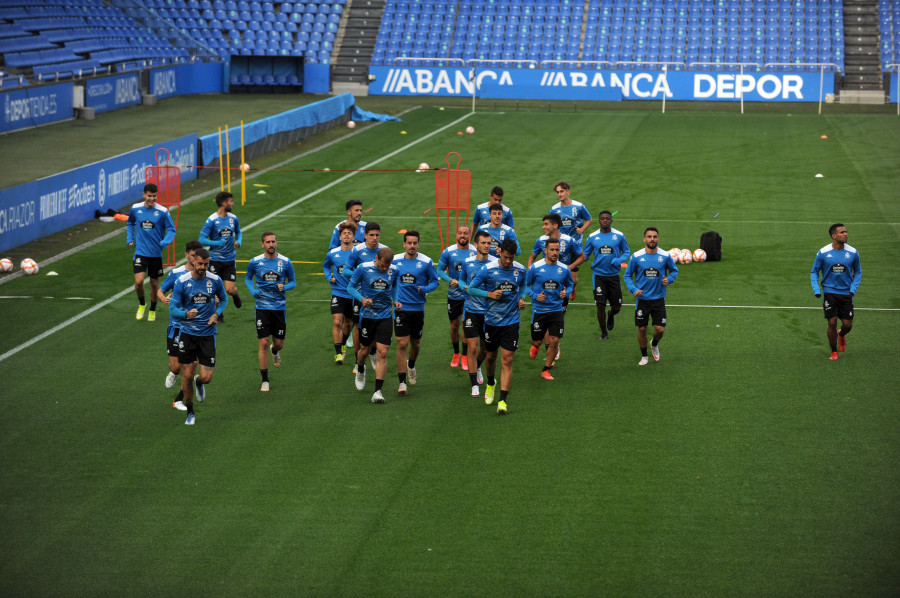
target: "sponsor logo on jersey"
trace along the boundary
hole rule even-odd
[[[605,245],[600,248],[599,253],[602,255],[610,255],[613,253],[613,249],[607,245]]]
[[[842,274],[846,271],[846,267],[843,264],[837,263],[833,265],[832,264],[831,271],[834,273],[838,274]]]
[[[389,287],[389,283],[385,280],[380,277],[371,283],[371,288],[381,291],[385,290]]]
[[[262,280],[266,282],[275,283],[279,282],[279,275],[273,271],[269,271],[262,275]]]
[[[645,268],[643,275],[648,278],[658,278],[659,276],[659,271],[656,269],[651,267],[646,269]]]
[[[404,273],[401,277],[401,282],[412,285],[416,284],[416,276],[411,273]]]
[[[548,290],[556,290],[560,287],[559,286],[557,282],[553,280],[548,280],[543,283],[543,289]]]
[[[145,230],[151,230],[155,228],[155,224],[153,221],[149,220],[145,220],[141,222],[141,228]]]
[[[191,297],[191,303],[195,305],[204,305],[208,304],[210,300],[208,296],[202,293],[197,293]]]
[[[504,293],[509,293],[515,291],[516,287],[514,283],[507,281],[503,281],[498,285],[497,289],[502,291]]]

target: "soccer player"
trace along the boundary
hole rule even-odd
[[[403,307],[394,309],[394,334],[397,340],[397,349],[396,358],[399,382],[398,395],[407,394],[407,378],[410,385],[415,385],[417,381],[416,361],[420,350],[420,345],[424,327],[424,307],[427,294],[435,290],[439,283],[434,264],[431,258],[418,252],[420,236],[417,230],[409,230],[404,235],[404,245],[405,253],[392,262],[398,271],[397,294],[396,302]]]
[[[505,239],[509,239],[514,242],[516,249],[515,255],[519,254],[521,250],[515,231],[509,226],[502,223],[503,206],[500,204],[494,204],[490,206],[490,223],[482,225],[477,230],[483,230],[488,232],[492,239],[491,244],[491,252],[495,257],[499,257],[499,248],[501,244]]]
[[[274,232],[266,231],[261,236],[261,245],[264,252],[249,261],[245,278],[245,283],[255,301],[255,313],[258,343],[258,361],[262,381],[260,390],[267,393],[270,389],[268,374],[268,358],[271,350],[273,364],[276,368],[281,367],[282,359],[280,352],[284,347],[286,332],[286,292],[296,287],[295,273],[290,259],[277,252],[277,237]],[[268,337],[272,337],[271,345]]]
[[[473,220],[473,228],[477,230],[481,226],[491,222],[490,213],[490,206],[495,205],[501,205],[503,212],[502,223],[512,228],[515,227],[514,221],[511,209],[507,206],[502,204],[504,192],[500,186],[494,186],[489,197],[489,201],[478,205],[475,209]]]
[[[387,352],[391,343],[392,331],[392,306],[399,311],[403,305],[397,301],[398,268],[392,264],[394,251],[387,247],[382,247],[373,261],[363,263],[353,271],[347,290],[361,304],[359,328],[359,348],[357,352],[357,365],[355,383],[357,390],[364,390],[366,378],[365,360],[374,346],[378,356],[374,366],[376,379],[374,392],[371,399],[373,403],[384,403],[382,390],[387,368]]]
[[[570,269],[559,260],[561,241],[557,238],[551,238],[546,240],[543,251],[546,258],[533,263],[527,271],[525,280],[526,292],[532,299],[531,341],[530,356],[533,360],[537,356],[541,342],[547,345],[545,364],[541,373],[542,378],[548,380],[554,379],[550,371],[555,359],[558,355],[559,343],[564,331],[565,300],[574,287]]]
[[[215,198],[217,210],[209,216],[202,228],[199,239],[200,243],[210,247],[210,258],[209,271],[220,277],[223,281],[227,293],[232,297],[235,308],[239,308],[243,305],[236,286],[236,248],[240,248],[242,241],[242,234],[237,216],[232,213],[234,202],[232,193],[225,191],[220,191]],[[220,323],[224,321],[224,315],[221,316]]]
[[[182,379],[181,386],[188,415],[185,424],[192,425],[196,422],[193,406],[194,388],[195,383],[199,401],[205,400],[207,386],[211,381],[215,365],[216,351],[215,340],[217,317],[227,306],[228,296],[220,277],[207,271],[210,255],[206,249],[201,248],[195,252],[193,271],[182,274],[175,282],[169,305],[170,314],[181,321],[178,340],[179,348],[179,362],[182,367]],[[218,298],[218,309],[215,305]]]
[[[527,267],[531,267],[538,255],[545,254],[544,249],[547,241],[552,239],[559,241],[559,254],[558,259],[560,263],[566,266],[571,266],[582,253],[581,245],[568,235],[559,233],[559,230],[562,222],[559,214],[552,213],[543,217],[542,222],[543,235],[537,239],[528,260]]]
[[[180,321],[170,313],[169,321],[167,329],[167,349],[169,360],[169,372],[166,377],[165,388],[172,388],[182,368],[179,362],[179,346],[178,339],[180,332]],[[157,292],[157,299],[166,305],[170,304],[170,297],[165,294],[174,288],[175,281],[184,274],[193,270],[193,260],[197,251],[203,247],[198,240],[191,240],[186,244],[185,253],[186,263],[170,271]],[[183,392],[179,386],[179,391],[173,403],[173,408],[183,411],[188,410],[183,401]]]
[[[836,223],[828,229],[833,242],[820,249],[816,255],[810,275],[812,287],[817,298],[824,294],[823,303],[824,315],[827,321],[827,336],[831,349],[830,360],[838,360],[838,351],[846,351],[846,336],[852,329],[854,314],[853,298],[859,287],[862,273],[858,251],[847,243],[848,233],[844,224]],[[841,318],[841,329],[837,329],[837,319]],[[820,289],[819,278],[820,272],[822,276]]]
[[[478,272],[468,287],[468,293],[487,298],[485,315],[484,334],[486,349],[485,369],[488,377],[484,400],[487,405],[493,402],[495,391],[495,369],[498,353],[501,352],[500,398],[497,408],[497,413],[502,416],[508,413],[507,400],[513,374],[513,358],[518,346],[520,315],[519,311],[525,308],[525,267],[514,260],[517,246],[512,239],[505,239],[500,248],[500,256],[497,262],[490,263]]]
[[[470,245],[471,228],[463,223],[456,229],[456,245],[448,246],[441,254],[437,267],[438,276],[449,283],[447,306],[450,323],[450,335],[453,352],[450,367],[458,367],[461,360],[463,369],[467,370],[467,361],[465,353],[466,341],[465,336],[460,336],[460,323],[467,294],[459,287],[459,279],[463,262],[470,257],[474,256],[476,252]],[[464,348],[462,356],[460,352],[460,343],[461,337]]]
[[[589,256],[594,255],[592,266],[594,295],[597,311],[597,318],[601,331],[601,340],[608,340],[608,331],[614,328],[614,317],[622,308],[622,293],[619,272],[626,267],[631,254],[630,249],[624,234],[620,231],[611,227],[613,214],[608,210],[602,210],[598,216],[600,229],[590,234],[585,244],[583,255],[574,263],[580,266]],[[610,307],[608,315],[605,308],[608,301]]]
[[[334,361],[336,365],[342,365],[346,354],[346,342],[359,318],[359,304],[355,302],[346,290],[349,279],[344,272],[344,267],[353,247],[353,241],[355,237],[355,224],[342,222],[339,226],[341,244],[328,252],[323,263],[323,273],[331,285],[332,292],[331,303],[331,309],[333,324],[332,332],[335,351]]]
[[[570,196],[570,185],[565,181],[560,181],[554,185],[554,190],[559,201],[551,207],[550,213],[559,213],[561,220],[560,233],[569,235],[573,240],[583,247],[583,234],[590,226],[592,222],[591,215],[583,203],[572,200]],[[573,279],[577,287],[578,279],[578,265],[573,270]],[[575,299],[575,290],[570,297]]]
[[[158,194],[158,186],[153,183],[147,183],[143,190],[143,201],[136,203],[131,207],[126,226],[127,247],[134,246],[133,265],[135,288],[139,303],[135,318],[140,321],[143,317],[146,309],[144,289],[145,278],[149,275],[151,287],[151,301],[147,321],[155,321],[159,278],[163,273],[162,250],[175,239],[176,227],[166,207],[156,205]]]
[[[471,396],[479,397],[479,385],[484,382],[481,367],[486,357],[486,350],[484,334],[484,315],[486,307],[486,298],[468,293],[469,283],[482,268],[489,263],[496,262],[497,258],[490,254],[491,238],[488,232],[482,230],[476,232],[474,239],[476,255],[468,258],[463,262],[458,284],[466,295],[463,312],[464,328],[464,334],[467,344],[468,364],[473,364],[477,367],[468,369],[471,383]]]
[[[365,230],[367,223],[361,220],[362,212],[362,202],[357,199],[351,199],[346,202],[347,219],[337,224],[334,229],[329,245],[329,249],[337,247],[341,245],[339,226],[343,223],[354,225],[354,238],[353,245],[357,245],[365,242]]]
[[[651,351],[655,361],[660,360],[659,342],[663,336],[667,319],[665,300],[668,285],[674,282],[678,274],[678,269],[675,261],[667,251],[658,248],[658,228],[648,227],[644,232],[645,247],[632,255],[624,274],[627,289],[636,297],[635,324],[638,328],[638,341],[642,357],[638,365],[643,366],[648,363],[647,346],[647,326],[651,316],[654,329]]]
[[[353,250],[348,257],[344,267],[344,274],[348,279],[352,277],[353,270],[363,263],[367,262],[374,261],[380,249],[388,247],[380,242],[380,235],[381,231],[380,226],[377,222],[367,222],[365,226],[364,242],[356,244]],[[358,350],[359,344],[359,331],[358,326],[353,333],[353,344]],[[377,363],[377,353],[373,351],[371,354],[373,366]],[[356,374],[358,370],[354,369],[353,373]]]

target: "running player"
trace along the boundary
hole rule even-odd
[[[660,360],[659,343],[664,333],[667,320],[665,301],[668,285],[674,282],[678,274],[678,269],[674,260],[668,252],[658,248],[658,228],[648,227],[644,232],[645,247],[632,255],[624,274],[625,282],[628,289],[636,298],[635,316],[635,324],[638,328],[638,341],[642,357],[638,365],[643,366],[648,363],[647,348],[647,327],[651,317],[654,329],[651,351],[655,362]]]
[[[503,189],[499,186],[494,186],[489,197],[489,201],[478,205],[474,210],[473,223],[473,228],[477,230],[480,226],[491,223],[490,212],[490,206],[497,204],[502,206],[503,214],[502,223],[512,228],[515,227],[513,215],[511,209],[507,206],[502,204],[504,193]]]
[[[210,247],[210,258],[209,271],[219,276],[223,281],[226,291],[232,298],[235,308],[239,308],[243,305],[236,286],[236,248],[240,248],[242,241],[242,234],[237,216],[232,213],[234,204],[232,192],[222,191],[216,194],[215,199],[217,210],[209,216],[202,228],[199,239],[200,243]],[[220,319],[220,323],[224,321],[224,314]]]
[[[329,249],[337,247],[341,244],[339,227],[343,223],[354,225],[355,234],[353,244],[357,245],[365,242],[365,234],[366,222],[361,220],[362,212],[362,202],[357,199],[351,199],[346,202],[347,219],[337,224],[334,229],[329,245]]]
[[[817,299],[824,293],[823,304],[824,314],[828,323],[827,336],[831,349],[830,360],[838,359],[838,351],[842,352],[846,350],[846,335],[852,330],[854,314],[853,298],[860,285],[862,274],[859,255],[855,248],[847,244],[848,236],[846,227],[840,223],[835,223],[828,229],[833,242],[820,249],[816,255],[810,275],[813,289]],[[841,329],[837,329],[837,319],[841,318]],[[820,289],[819,280],[820,272],[822,276]]]
[[[543,379],[550,380],[554,379],[550,371],[558,354],[559,344],[564,332],[565,300],[574,287],[570,269],[559,261],[561,241],[557,238],[548,238],[543,250],[545,258],[536,262],[527,269],[525,281],[527,294],[532,298],[531,343],[530,356],[533,360],[537,356],[542,341],[547,346],[545,362],[541,375]]]
[[[463,224],[457,227],[456,236],[456,245],[448,246],[441,254],[437,267],[437,275],[449,284],[447,305],[450,324],[450,334],[453,351],[450,367],[458,367],[461,360],[463,369],[467,371],[467,361],[465,353],[466,341],[465,336],[460,336],[460,326],[466,294],[459,286],[459,279],[463,262],[477,253],[470,245],[471,228]],[[463,355],[460,354],[460,341],[462,337]]]
[[[583,234],[590,226],[592,222],[591,216],[585,205],[570,198],[570,185],[565,181],[560,181],[554,185],[554,190],[559,201],[551,207],[550,213],[558,213],[562,220],[559,233],[569,235],[573,240],[583,247]],[[573,270],[573,279],[577,287],[578,277],[578,265]],[[575,299],[574,289],[571,298]]]
[[[495,257],[499,257],[499,248],[501,243],[506,239],[514,241],[516,249],[515,255],[519,254],[521,250],[515,231],[509,226],[502,223],[502,210],[503,206],[499,204],[492,204],[490,208],[490,215],[491,221],[487,224],[481,225],[477,230],[483,230],[488,232],[492,239],[491,244],[491,252]]]
[[[146,309],[144,289],[145,278],[149,276],[151,287],[151,301],[147,321],[155,321],[159,279],[163,274],[162,250],[175,239],[176,227],[166,207],[156,205],[158,194],[158,186],[153,183],[147,183],[143,190],[143,201],[136,203],[131,207],[126,226],[127,245],[135,248],[133,260],[134,284],[139,303],[135,318],[140,321],[143,317]]]
[[[354,326],[358,321],[359,305],[353,299],[346,290],[349,280],[344,273],[344,266],[353,248],[353,242],[355,235],[355,225],[343,221],[339,226],[341,244],[328,252],[323,263],[323,273],[331,285],[332,294],[331,301],[331,310],[333,322],[332,332],[335,352],[334,361],[336,365],[342,365],[346,354],[346,343]]]
[[[465,260],[460,271],[459,284],[466,296],[463,313],[464,327],[464,333],[467,343],[468,363],[477,366],[468,370],[471,384],[471,396],[479,397],[479,385],[484,383],[481,366],[486,357],[486,352],[484,336],[484,314],[486,307],[486,298],[467,293],[469,283],[482,268],[489,263],[496,262],[497,258],[490,255],[491,237],[487,231],[477,231],[474,238],[476,255]]]
[[[388,247],[380,242],[380,236],[381,232],[380,225],[376,222],[367,222],[365,226],[364,242],[356,244],[353,250],[348,257],[344,267],[344,274],[349,280],[352,276],[353,270],[361,264],[367,262],[374,261],[380,249]],[[352,343],[358,351],[359,343],[359,331],[358,326],[353,332]],[[376,366],[377,360],[377,352],[371,352],[372,364]],[[356,374],[357,371],[355,367],[352,373]]]
[[[531,267],[539,255],[545,254],[544,249],[547,241],[553,239],[559,241],[559,254],[558,261],[562,264],[571,267],[572,265],[582,253],[581,245],[568,235],[560,233],[561,217],[554,212],[543,217],[542,222],[542,227],[544,234],[536,240],[532,251],[529,257],[527,267]]]
[[[281,367],[282,359],[280,352],[283,348],[286,334],[286,291],[296,288],[296,279],[291,260],[277,252],[277,238],[274,232],[266,231],[261,235],[261,245],[265,252],[250,260],[245,277],[245,283],[255,301],[255,313],[258,343],[258,362],[262,381],[260,390],[267,393],[270,389],[268,374],[268,358],[271,350],[273,364],[276,368]],[[271,345],[268,337],[272,337]]]

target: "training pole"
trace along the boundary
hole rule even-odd
[[[221,127],[218,127],[218,152],[219,160],[220,182],[220,191],[225,191],[224,180],[223,162],[222,147],[222,132]]]
[[[242,206],[245,205],[246,199],[246,173],[244,167],[245,162],[244,147],[244,124],[242,120],[240,123],[241,128],[240,131],[241,143],[240,147],[241,159],[241,184],[242,202]]]
[[[230,150],[229,133],[227,123],[225,129],[226,153],[226,165],[228,181],[227,190],[231,193],[231,178],[230,155]]]

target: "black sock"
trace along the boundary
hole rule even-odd
[[[260,369],[261,376],[263,382],[269,382],[268,375],[268,369]]]
[[[376,379],[375,382],[375,391],[377,392],[381,390],[383,385],[384,381],[383,379]]]
[[[492,386],[493,386],[496,384],[495,377],[493,376],[488,376],[487,381],[487,385]]]
[[[509,390],[502,390],[501,388],[500,395],[500,401],[506,401],[508,394]]]
[[[402,373],[398,373],[399,382],[402,383],[406,383],[407,379],[407,374],[408,373],[404,372]]]
[[[549,371],[550,369],[550,367],[545,365],[545,367],[544,365],[542,371]]]
[[[193,406],[193,402],[192,400],[185,403],[185,404],[187,408],[187,412],[190,414],[194,414]]]
[[[234,293],[233,298],[234,306],[237,308],[241,308],[242,304],[242,301],[238,293]]]
[[[643,357],[647,357],[647,348],[645,347],[640,349]]]
[[[659,340],[657,339],[653,339],[651,342],[651,346],[653,347],[657,347],[659,343]]]
[[[346,345],[348,339],[350,335],[345,333],[343,333],[342,336],[341,346]]]
[[[157,301],[152,301],[150,304],[149,311],[156,311],[157,303]]]
[[[838,335],[842,337],[845,336],[846,333],[844,331],[842,327],[838,332]]]
[[[454,354],[459,354],[460,352],[460,343],[458,342],[454,342],[452,341],[453,350]]]
[[[365,373],[366,368],[364,362],[362,363],[357,362],[357,372],[361,374]]]
[[[279,351],[278,347],[273,343],[271,347],[271,351],[273,355],[277,355],[277,354]]]
[[[473,386],[477,385],[477,373],[470,373],[469,375],[472,387]]]
[[[837,352],[837,345],[833,344],[829,346],[831,346],[831,351],[833,352]]]
[[[175,399],[176,403],[178,401],[182,401],[184,398],[184,394],[183,390],[180,389]]]
[[[340,354],[342,349],[342,344],[334,343],[335,354]]]
[[[483,360],[477,360],[477,368],[480,368],[483,362]]]
[[[414,369],[415,367],[415,360],[408,360],[408,366],[410,369]]]
[[[139,305],[144,306],[145,304],[145,298],[143,297],[139,297]]]

